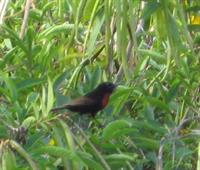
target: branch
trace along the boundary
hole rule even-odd
[[[19,36],[21,39],[25,36],[24,35],[28,21],[29,11],[30,13],[30,7],[32,3],[32,0],[27,0],[25,5],[25,9],[24,16],[22,24],[21,29]]]

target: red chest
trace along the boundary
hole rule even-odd
[[[109,96],[109,94],[105,94],[102,101],[102,108],[104,108],[108,103],[110,94]]]

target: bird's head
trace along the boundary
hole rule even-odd
[[[100,84],[97,88],[97,90],[102,92],[105,93],[111,94],[115,89],[117,86],[114,84],[110,82],[104,82]]]

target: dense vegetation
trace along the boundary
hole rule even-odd
[[[122,169],[149,170],[174,169],[189,170],[200,169],[200,145],[199,141],[200,97],[200,2],[188,0],[183,1],[173,0],[158,1],[154,0],[145,1],[131,0],[75,0],[71,1],[67,0],[18,1],[11,1],[1,0],[0,37],[0,156],[0,169],[5,170],[24,169],[93,169],[98,170],[105,169],[110,170]],[[96,87],[102,81],[112,81],[120,85],[111,98],[108,106],[95,117],[83,116],[74,113],[67,117],[62,111],[60,116],[50,113],[50,108],[66,103],[72,99],[84,94]]]

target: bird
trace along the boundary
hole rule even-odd
[[[109,98],[112,93],[113,93],[117,86],[117,85],[111,82],[104,82],[100,84],[99,84],[95,89],[88,93],[83,96],[77,98],[73,100],[67,104],[51,109],[51,112],[58,112],[58,111],[66,109],[72,112],[76,112],[82,115],[84,114],[88,114],[95,118],[95,116],[97,113],[98,112],[106,107],[109,101]]]

